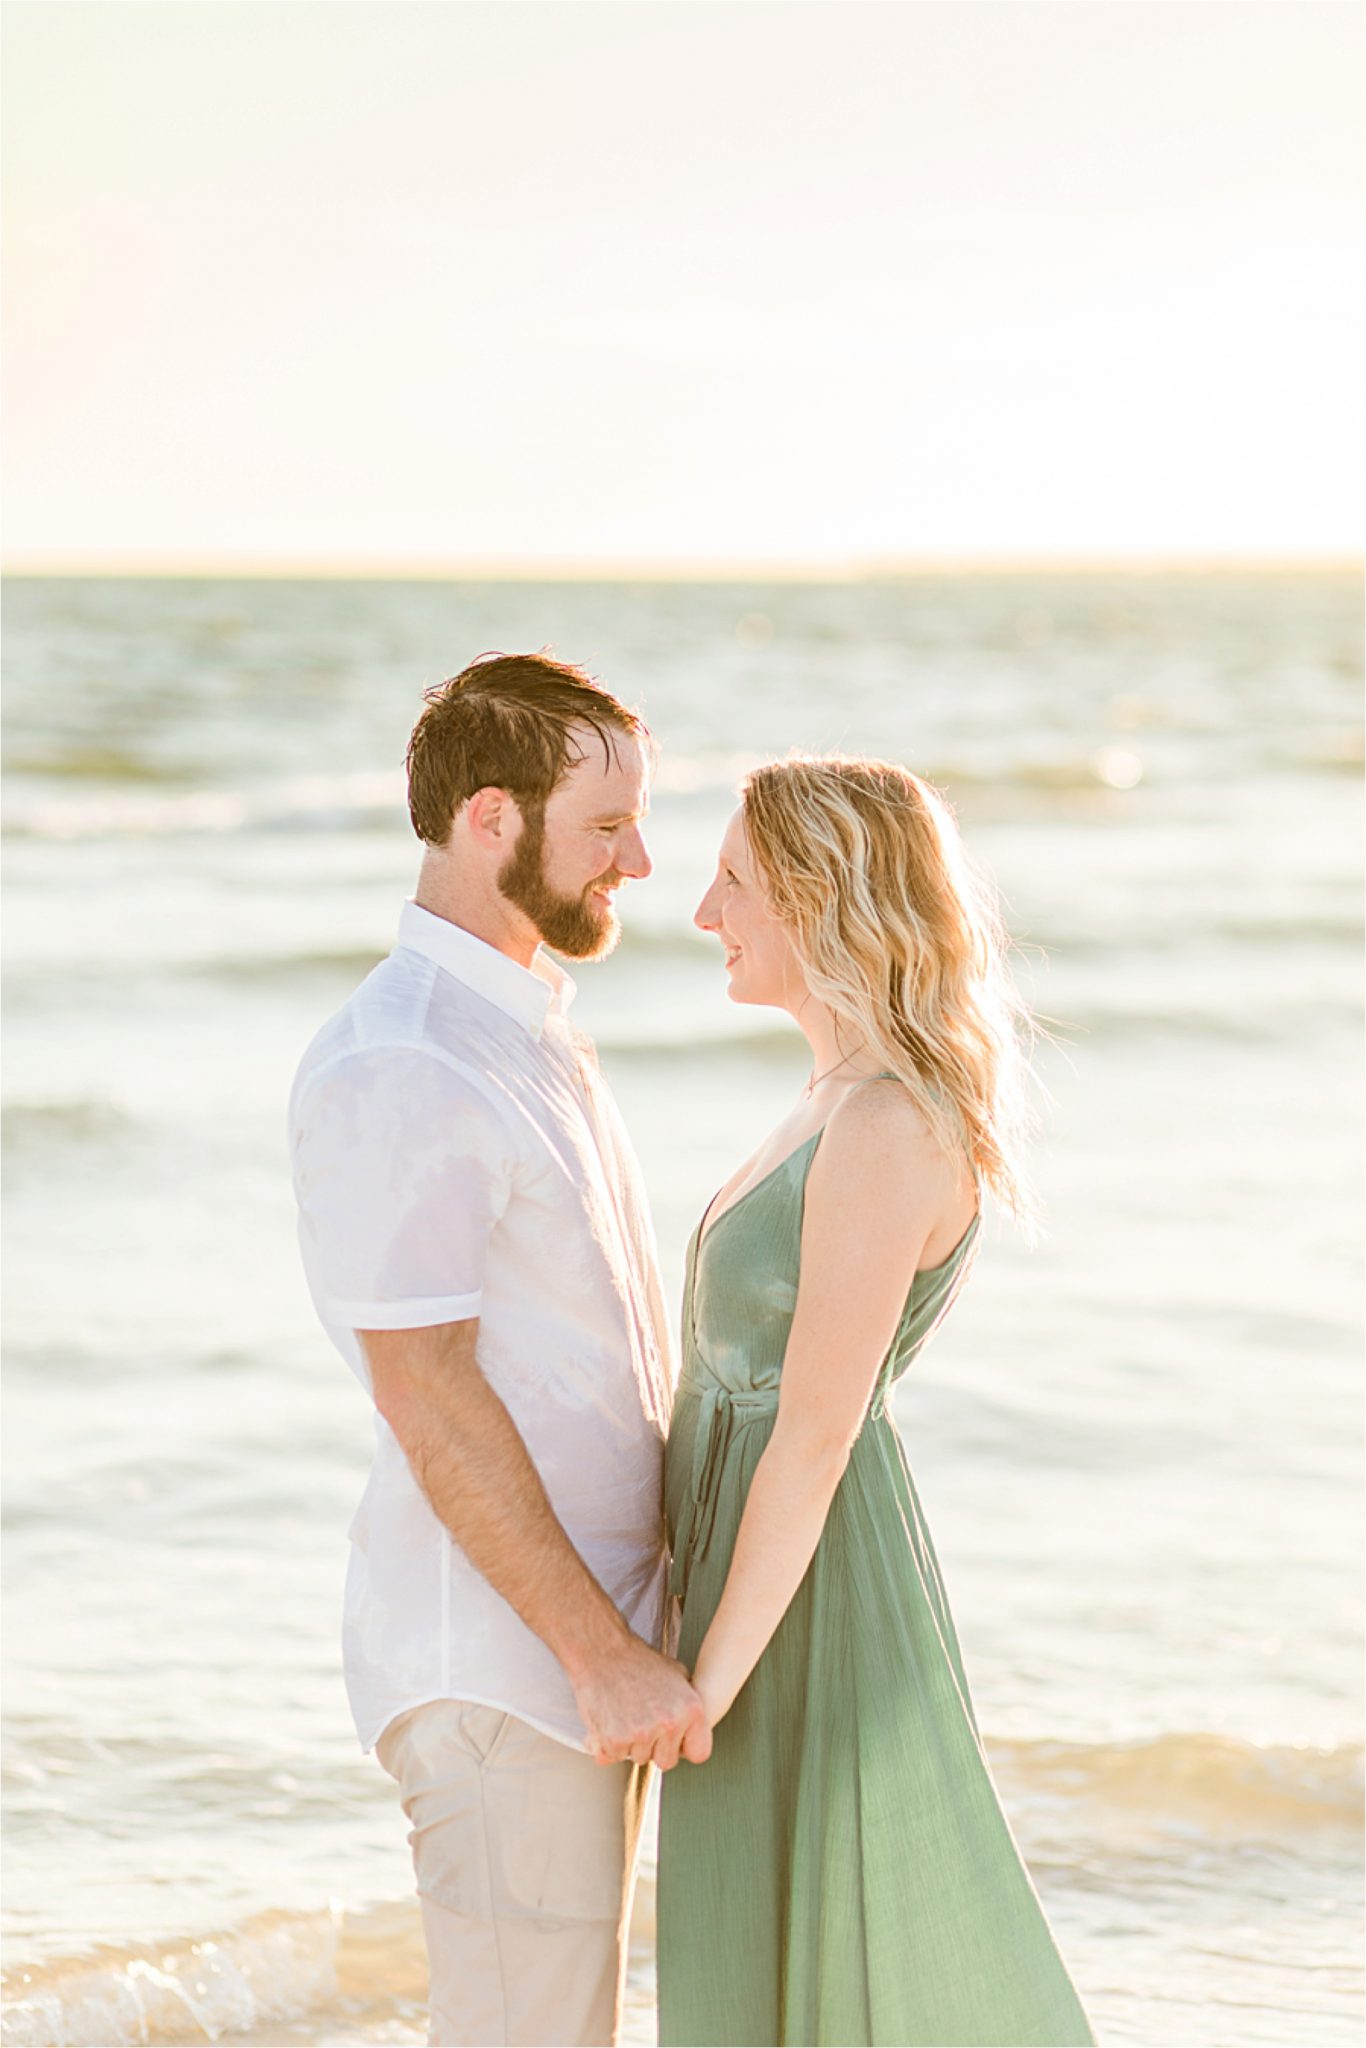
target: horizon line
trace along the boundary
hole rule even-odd
[[[1366,563],[1362,552],[1308,552],[1260,552],[1011,553],[879,555],[845,559],[574,558],[500,558],[247,556],[83,557],[20,555],[0,562],[0,577],[23,579],[529,582],[856,582],[950,574],[955,575],[1313,573],[1360,571]]]

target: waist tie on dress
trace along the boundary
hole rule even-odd
[[[776,1414],[779,1398],[778,1389],[734,1391],[716,1381],[684,1382],[700,1392],[700,1413],[695,1436],[691,1481],[676,1527],[669,1591],[684,1600],[694,1560],[704,1558],[713,1532],[722,1472],[738,1425],[737,1419],[764,1412]]]

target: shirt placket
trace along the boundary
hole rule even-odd
[[[581,1055],[564,1021],[553,1015],[547,1018],[543,1036],[553,1044],[557,1057],[571,1070],[608,1193],[620,1266],[625,1278],[638,1355],[643,1361],[650,1390],[653,1419],[661,1434],[667,1429],[669,1402],[664,1363],[648,1305],[648,1292],[640,1267],[640,1254],[628,1217],[623,1213],[622,1162],[601,1097],[602,1083],[595,1069]]]

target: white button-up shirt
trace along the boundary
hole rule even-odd
[[[513,1418],[568,1538],[633,1629],[654,1647],[661,1643],[665,1573],[661,1470],[672,1377],[655,1246],[635,1159],[589,1044],[563,1016],[574,984],[541,952],[530,971],[448,921],[407,903],[395,947],[310,1044],[290,1098],[290,1133],[303,1262],[315,1305],[333,1343],[369,1392],[373,1390],[357,1330],[402,1330],[478,1318],[477,1362]],[[569,1746],[584,1747],[586,1734],[564,1668],[470,1562],[429,1505],[396,1438],[377,1410],[375,1462],[353,1524],[345,1600],[344,1659],[348,1692],[362,1746],[369,1749],[395,1715],[437,1698],[458,1698],[508,1711]]]

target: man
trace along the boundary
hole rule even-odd
[[[376,1403],[376,1458],[352,1531],[344,1626],[347,1686],[361,1741],[397,1781],[408,1818],[430,1968],[432,2043],[608,2043],[616,2039],[634,1866],[649,1765],[705,1760],[711,1741],[701,1700],[662,1644],[665,1563],[660,1478],[671,1391],[654,1243],[634,1159],[589,1044],[565,1019],[574,984],[540,949],[597,959],[617,942],[613,891],[652,867],[641,836],[652,760],[644,724],[582,671],[544,656],[485,656],[429,695],[408,747],[410,815],[424,848],[415,899],[402,908],[397,944],[304,1053],[291,1100],[291,1137],[304,1264],[321,1321]]]

